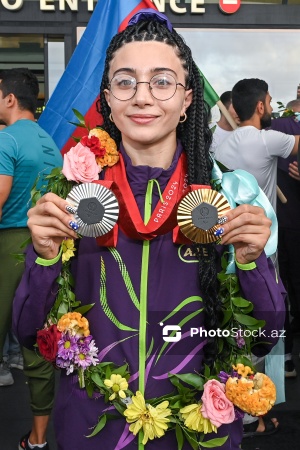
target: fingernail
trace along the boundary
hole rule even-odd
[[[214,235],[218,237],[222,235],[224,232],[224,228],[220,227],[222,228],[220,228],[215,231],[214,230]]]
[[[227,216],[221,216],[223,217],[219,217],[217,223],[221,225],[227,222],[228,219]]]
[[[65,208],[67,212],[72,213],[70,214],[75,214],[77,211],[75,208],[69,205],[68,204]]]
[[[69,225],[74,231],[77,231],[80,227],[80,226],[77,222],[73,221],[71,221],[70,220]]]

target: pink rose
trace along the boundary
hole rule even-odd
[[[235,418],[234,406],[232,402],[226,397],[225,392],[225,385],[216,380],[209,380],[205,383],[202,398],[203,404],[201,410],[203,417],[209,419],[212,424],[218,427],[224,424],[232,423]]]
[[[98,179],[98,175],[101,170],[101,167],[97,163],[95,159],[95,155],[91,152],[89,148],[84,146],[79,142],[76,146],[71,148],[64,156],[64,160],[62,172],[65,177],[69,180],[72,180],[78,182],[91,182]]]

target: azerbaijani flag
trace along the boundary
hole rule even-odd
[[[98,0],[96,7],[80,40],[64,72],[38,121],[41,127],[49,133],[63,153],[75,145],[72,136],[82,136],[82,128],[77,128],[69,122],[78,122],[71,108],[78,110],[85,118],[86,122],[91,128],[100,125],[100,117],[96,110],[95,104],[98,98],[107,48],[112,37],[118,32],[123,30],[132,16],[142,8],[152,8],[156,9],[151,0]]]

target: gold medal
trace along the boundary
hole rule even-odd
[[[217,236],[213,233],[219,228],[218,219],[226,214],[231,208],[225,196],[214,190],[210,189],[198,189],[190,192],[179,202],[177,213],[177,219],[180,229],[185,236],[193,242],[204,244],[211,243],[219,240],[219,236]]]

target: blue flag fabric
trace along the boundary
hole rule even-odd
[[[39,119],[39,125],[50,134],[63,153],[69,149],[75,143],[71,137],[76,130],[76,126],[68,122],[78,122],[71,108],[77,109],[84,116],[91,127],[99,124],[100,118],[95,109],[95,103],[99,95],[100,84],[105,63],[106,50],[111,39],[117,32],[125,28],[131,16],[141,9],[150,7],[154,8],[153,3],[149,0],[99,0],[88,24],[65,70],[43,112]]]

